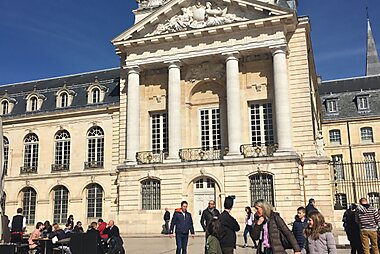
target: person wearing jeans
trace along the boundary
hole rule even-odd
[[[187,210],[188,204],[186,201],[182,201],[181,204],[181,209],[175,212],[172,218],[171,224],[170,227],[170,238],[173,238],[173,232],[175,227],[176,248],[176,254],[186,254],[187,252],[187,248],[189,233],[190,230],[193,239],[195,234],[193,225],[193,221],[191,215]]]

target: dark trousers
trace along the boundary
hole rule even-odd
[[[364,253],[363,250],[361,241],[358,235],[358,238],[353,238],[348,240],[350,240],[351,254],[362,254]]]
[[[234,252],[234,248],[232,247],[224,247],[226,248],[222,248],[222,253],[225,254],[233,254]]]
[[[13,243],[20,243],[22,242],[22,238],[23,234],[24,233],[15,232],[11,233],[11,238],[10,242]]]
[[[188,239],[189,235],[187,234],[182,234],[178,233],[177,235],[176,233],[176,246],[177,246],[176,250],[176,254],[185,254],[187,253],[187,249]]]
[[[169,234],[169,220],[165,220],[164,234]]]

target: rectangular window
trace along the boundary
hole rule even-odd
[[[142,208],[144,210],[160,210],[161,208],[160,181],[158,180],[149,179],[144,181],[143,181],[141,185]]]
[[[369,108],[369,97],[367,96],[358,96],[357,98],[358,110],[368,110]]]
[[[335,173],[336,180],[344,180],[345,178],[344,170],[343,159],[343,155],[341,154],[337,155],[332,155],[332,161]]]
[[[201,143],[202,149],[207,150],[211,148],[216,149],[221,149],[221,141],[220,118],[220,112],[219,108],[213,108],[209,109],[201,109],[200,112],[201,139]]]
[[[157,153],[161,151],[167,152],[168,150],[168,124],[167,113],[152,113],[151,116],[151,136],[152,152]]]
[[[373,141],[373,132],[371,127],[364,127],[366,128],[362,128],[360,129],[361,135],[361,139],[363,143],[372,143]]]
[[[367,179],[377,179],[378,175],[377,172],[377,168],[375,156],[375,153],[371,152],[372,153],[364,153],[365,169],[365,174]]]
[[[330,113],[334,113],[338,112],[338,103],[337,99],[328,99],[330,100],[326,100],[326,104],[327,112]]]
[[[38,144],[26,144],[25,147],[24,166],[25,168],[34,169],[32,170],[37,169],[38,159]]]
[[[330,129],[329,134],[330,143],[336,145],[340,145],[341,143],[341,137],[340,130],[331,130]]]
[[[251,135],[251,140],[253,145],[259,146],[262,144],[273,144],[274,142],[273,118],[272,104],[270,103],[266,103],[262,104],[250,104],[250,113]]]

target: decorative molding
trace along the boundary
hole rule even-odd
[[[185,80],[188,81],[194,82],[196,80],[208,80],[223,79],[225,76],[225,65],[220,63],[205,62],[200,64],[195,65],[191,65],[187,67],[187,71],[185,76]]]

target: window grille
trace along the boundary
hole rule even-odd
[[[219,108],[214,108],[210,109],[201,109],[200,112],[201,137],[201,145],[203,150],[209,150],[210,148],[217,149],[221,149],[221,140],[220,117],[220,112]]]
[[[273,176],[269,174],[265,173],[258,173],[253,175],[249,178],[250,182],[251,204],[252,208],[253,206],[256,201],[261,199],[265,200],[273,206],[274,206],[275,202],[274,193],[274,189]]]
[[[341,155],[332,155],[332,160],[334,168],[336,180],[343,180],[345,179],[343,163],[343,155],[339,154]]]
[[[103,195],[103,190],[101,186],[97,184],[92,184],[87,187],[87,217],[90,218],[101,218],[102,216]]]
[[[331,130],[330,129],[329,134],[330,143],[335,144],[339,144],[340,146],[341,142],[341,135],[340,130]]]
[[[71,146],[70,139],[70,135],[68,131],[64,130],[57,132],[55,136],[55,164],[58,165],[64,165],[68,166],[70,163],[70,150]]]
[[[36,199],[36,192],[33,188],[27,187],[29,188],[25,188],[22,192],[23,196],[22,201],[23,215],[25,216],[26,220],[26,224],[31,225],[35,223],[35,219]]]
[[[66,221],[68,213],[68,189],[63,186],[59,186],[55,188],[54,193],[54,220],[52,220],[56,223],[66,223]]]
[[[4,174],[7,175],[9,156],[9,140],[5,137],[3,137],[4,141],[4,165],[3,163]]]
[[[157,153],[161,151],[168,151],[168,123],[167,114],[165,113],[152,113],[151,116],[151,130],[152,152]]]
[[[373,131],[371,127],[365,127],[360,129],[361,133],[361,138],[362,142],[368,142],[372,143],[373,141]]]
[[[375,157],[375,153],[363,153],[364,157],[365,165],[364,163],[365,170],[365,174],[367,179],[376,179],[378,178],[376,161]]]
[[[250,104],[250,112],[251,134],[251,141],[255,146],[259,146],[263,144],[273,144],[274,142],[273,116],[272,105],[271,103],[266,103],[262,104]]]
[[[100,167],[103,167],[104,163],[104,132],[101,127],[96,126],[91,128],[88,132],[88,161],[90,164],[93,163]]]
[[[38,154],[39,144],[39,140],[36,134],[29,134],[25,137],[24,142],[24,167],[26,168],[33,169],[37,169],[38,165]]]
[[[143,210],[160,210],[161,208],[161,202],[160,197],[161,199],[160,190],[160,181],[158,180],[153,179],[150,179],[142,181],[141,185],[142,207]]]
[[[335,193],[336,204],[340,204],[343,209],[348,209],[347,196],[346,194],[342,193],[337,193],[336,195]]]
[[[379,209],[380,207],[380,196],[378,192],[370,192],[372,193],[368,193],[368,200],[369,204],[377,209]]]

